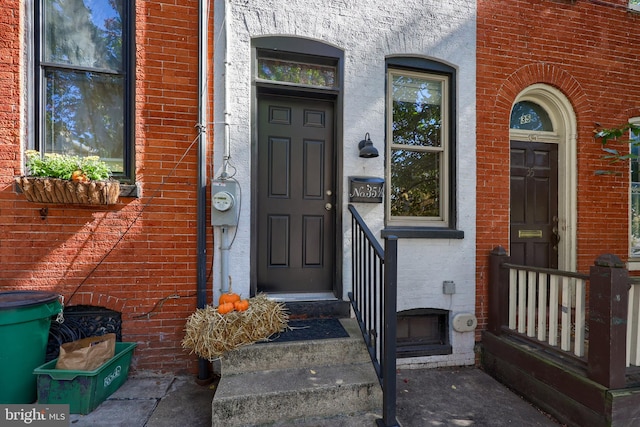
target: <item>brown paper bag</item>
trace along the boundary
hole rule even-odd
[[[68,370],[91,371],[97,369],[114,356],[115,352],[115,334],[112,333],[101,336],[94,336],[71,342],[60,345],[60,353],[56,365],[56,369]]]

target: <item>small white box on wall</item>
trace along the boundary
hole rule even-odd
[[[474,330],[477,326],[477,319],[475,315],[471,313],[458,313],[453,318],[453,327],[455,331],[460,332],[470,332]]]

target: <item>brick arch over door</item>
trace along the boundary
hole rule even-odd
[[[478,233],[478,251],[479,267],[484,267],[488,252],[497,245],[508,246],[509,238],[509,199],[495,197],[500,194],[508,194],[509,186],[509,170],[501,167],[504,160],[509,158],[509,124],[511,109],[516,98],[527,88],[536,84],[545,84],[555,87],[568,98],[578,119],[577,139],[592,138],[594,119],[590,101],[578,81],[564,70],[551,64],[540,63],[523,66],[506,78],[494,97],[490,121],[478,120],[478,127],[486,127],[485,132],[492,135],[489,140],[484,140],[479,131],[478,148],[479,153],[487,152],[486,157],[478,156],[478,214],[491,210],[492,221],[482,224],[483,218],[479,214]],[[485,93],[477,96],[487,96]],[[491,105],[490,101],[485,105]]]
[[[515,99],[523,90],[532,85],[541,83],[556,87],[570,100],[576,113],[580,112],[580,119],[588,123],[592,123],[592,114],[591,103],[586,94],[579,81],[570,74],[561,68],[553,64],[541,63],[529,64],[522,67],[514,72],[505,80],[496,94],[494,105],[496,115],[500,117],[503,113],[508,132],[508,122],[512,106]]]
[[[483,92],[479,87],[478,98],[484,97],[485,101],[479,103],[477,151],[478,155],[477,166],[478,177],[477,192],[477,313],[479,321],[479,330],[483,329],[487,311],[486,297],[488,290],[488,254],[496,246],[508,247],[509,241],[510,203],[509,195],[510,177],[509,168],[504,168],[504,162],[509,162],[510,145],[509,130],[510,113],[514,102],[521,93],[529,87],[541,84],[552,86],[561,92],[569,101],[576,116],[577,129],[568,131],[578,133],[574,136],[579,140],[594,140],[592,135],[594,119],[591,102],[579,81],[557,65],[544,63],[524,65],[506,77],[491,100],[491,93]],[[580,158],[580,149],[577,154]]]

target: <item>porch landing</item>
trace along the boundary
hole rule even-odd
[[[304,319],[327,318],[349,318],[351,314],[351,307],[349,301],[338,300],[336,298],[335,300],[297,301],[290,300],[285,303],[290,319]]]

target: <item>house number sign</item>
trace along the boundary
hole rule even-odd
[[[353,176],[349,178],[349,202],[370,203],[383,203],[384,187],[384,179],[373,177],[357,177]]]
[[[520,125],[529,124],[533,121],[532,116],[531,114],[524,114],[520,116]]]

